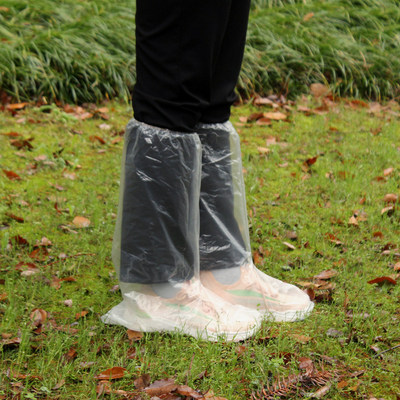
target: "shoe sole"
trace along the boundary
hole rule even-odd
[[[185,334],[192,336],[198,339],[210,341],[218,341],[220,340],[238,342],[236,341],[242,341],[254,335],[258,330],[261,324],[261,321],[256,321],[252,327],[244,331],[236,332],[216,332],[207,330],[207,327],[201,329],[191,328],[183,323],[179,328],[171,324],[169,320],[162,319],[156,320],[149,318],[141,318],[136,315],[128,321],[118,316],[116,312],[118,305],[101,317],[102,322],[106,324],[117,325],[126,327],[128,329],[144,332],[167,332]]]

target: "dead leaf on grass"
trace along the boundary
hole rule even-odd
[[[130,330],[128,329],[127,331],[128,339],[133,342],[138,341],[140,341],[143,337],[143,333],[138,331]]]
[[[150,374],[143,374],[134,380],[134,385],[137,389],[141,390],[149,386],[151,381]]]
[[[10,170],[7,170],[3,169],[3,173],[4,172],[8,179],[13,180],[21,180],[22,178],[16,173]]]
[[[389,193],[384,196],[384,202],[389,203],[396,203],[398,201],[398,197],[397,195],[392,193]]]
[[[338,274],[338,272],[334,269],[328,269],[330,270],[325,270],[314,276],[315,279],[326,280],[330,279]]]
[[[380,284],[389,283],[395,285],[397,284],[396,280],[393,279],[393,278],[386,276],[382,276],[384,277],[378,277],[367,282],[369,284],[376,284],[374,283]]]
[[[77,228],[86,228],[90,226],[91,222],[89,219],[81,216],[77,216],[73,219],[72,224]]]
[[[159,396],[165,394],[167,394],[177,389],[178,386],[173,379],[165,379],[161,380],[158,380],[153,383],[149,386],[144,389],[144,390],[148,395],[153,396]]]
[[[123,378],[125,374],[126,370],[125,368],[121,367],[113,367],[111,368],[106,370],[95,376],[95,379],[104,380],[111,380]]]

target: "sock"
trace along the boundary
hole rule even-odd
[[[222,284],[229,285],[236,283],[240,278],[241,274],[241,268],[239,267],[231,267],[233,268],[220,269],[216,269],[211,271],[214,277],[218,282]]]

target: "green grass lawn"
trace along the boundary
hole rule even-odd
[[[218,396],[231,400],[264,398],[279,385],[289,398],[307,398],[322,387],[329,399],[399,398],[400,348],[400,287],[398,277],[400,213],[383,200],[387,194],[399,195],[400,107],[392,102],[385,108],[347,101],[322,107],[313,99],[280,107],[288,119],[263,126],[254,114],[272,110],[248,104],[234,109],[232,120],[241,135],[252,247],[256,265],[268,274],[306,289],[316,297],[317,303],[311,316],[303,322],[287,324],[266,323],[256,336],[242,343],[209,343],[174,334],[145,334],[140,341],[129,340],[126,328],[102,325],[99,317],[121,300],[110,256],[113,231],[117,209],[122,135],[131,113],[128,104],[109,103],[93,117],[81,120],[55,106],[0,113],[0,228],[1,240],[0,273],[1,362],[0,377],[0,399],[95,399],[98,382],[95,376],[109,368],[122,367],[126,369],[124,378],[112,381],[112,389],[134,392],[134,379],[148,373],[151,381],[170,378],[204,393],[211,389]],[[321,383],[306,386],[303,379],[305,361],[314,365]],[[91,221],[88,228],[78,228],[72,223],[77,215]],[[376,277],[388,277],[395,280],[381,284],[367,284]],[[328,280],[314,277],[325,270],[334,270]],[[98,395],[111,399],[122,398],[120,393]]]
[[[282,93],[293,98],[307,91],[310,84],[317,82],[328,84],[336,94],[343,96],[356,96],[379,99],[399,97],[400,84],[400,8],[397,0],[252,0],[246,49],[238,88],[245,97],[253,93]],[[19,101],[37,99],[44,96],[48,101],[61,101],[77,103],[101,101],[105,98],[126,98],[135,81],[135,1],[131,0],[34,0],[2,0],[0,8],[0,98],[6,93]]]

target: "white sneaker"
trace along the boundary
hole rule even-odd
[[[252,263],[241,267],[241,277],[235,284],[225,285],[216,280],[212,271],[201,271],[200,274],[201,283],[207,288],[231,304],[241,305],[260,312],[266,319],[276,321],[293,321],[302,320],[310,314],[314,306],[310,300],[308,295],[295,286],[271,277],[260,271]]]
[[[151,289],[151,285],[147,285],[146,289],[140,292],[132,291],[125,293],[123,301],[111,310],[101,318],[104,323],[121,325],[133,330],[147,332],[161,331],[180,332],[202,339],[216,341],[220,338],[227,341],[240,341],[252,336],[259,328],[262,317],[258,311],[249,309],[241,306],[228,303],[206,288],[199,281],[189,282],[181,283],[181,289],[175,297],[167,299],[157,296]]]

